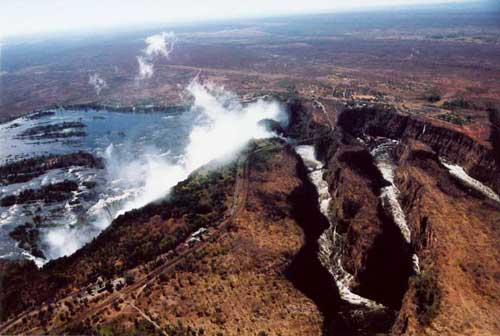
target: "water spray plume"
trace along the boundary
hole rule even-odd
[[[100,201],[91,209],[93,221],[88,225],[77,228],[63,228],[51,231],[44,239],[50,248],[47,254],[50,258],[55,258],[73,253],[85,243],[89,241],[110,224],[113,219],[117,216],[133,209],[139,208],[166,196],[174,185],[185,179],[195,170],[215,159],[230,161],[236,158],[238,153],[250,140],[258,138],[268,138],[276,135],[259,123],[262,119],[272,119],[277,121],[286,122],[286,114],[279,103],[260,100],[244,105],[240,103],[235,95],[212,83],[201,84],[196,78],[187,88],[187,92],[192,100],[191,112],[196,116],[187,145],[181,158],[174,162],[165,158],[160,150],[149,149],[133,161],[120,157],[120,152],[115,150],[111,143],[104,154],[109,177],[107,178],[122,184],[123,195]]]
[[[151,78],[154,74],[154,63],[157,58],[163,57],[168,59],[169,56],[174,49],[175,44],[177,40],[176,35],[172,32],[162,32],[162,33],[150,36],[145,39],[146,47],[140,52],[143,55],[137,56],[137,60],[139,68],[139,74],[138,78],[142,80]]]
[[[106,88],[108,88],[107,82],[98,74],[96,73],[89,76],[89,80],[88,82],[94,89],[97,95],[101,95],[99,94]]]

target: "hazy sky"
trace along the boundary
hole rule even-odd
[[[0,37],[13,35],[85,29],[95,30],[109,27],[151,23],[239,17],[244,16],[260,16],[282,14],[294,14],[304,12],[333,11],[351,9],[361,9],[380,6],[391,6],[461,2],[465,0],[313,0],[162,0],[0,0]]]

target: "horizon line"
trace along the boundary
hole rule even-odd
[[[388,11],[423,10],[429,10],[439,8],[444,9],[448,8],[454,10],[465,10],[469,8],[458,8],[455,6],[483,6],[497,2],[490,0],[457,0],[451,1],[441,0],[441,2],[434,3],[387,5],[370,5],[360,8],[339,8],[317,9],[308,11],[284,12],[262,15],[253,14],[247,15],[224,16],[208,18],[186,17],[177,19],[155,20],[148,22],[121,24],[113,24],[109,26],[93,27],[74,27],[67,29],[49,29],[45,31],[35,32],[28,32],[4,33],[0,32],[0,44],[6,44],[21,39],[28,40],[38,38],[55,38],[65,36],[90,36],[101,35],[106,32],[109,33],[117,33],[129,31],[136,31],[142,29],[151,29],[158,26],[188,26],[202,24],[226,23],[235,20],[257,20],[277,18],[295,17],[321,15],[344,13],[364,13]],[[500,11],[500,3],[498,8],[492,7]],[[479,9],[487,9],[485,8],[476,8]]]

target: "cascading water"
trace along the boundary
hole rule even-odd
[[[411,243],[411,232],[407,225],[406,218],[403,209],[402,209],[398,199],[399,191],[394,182],[394,173],[395,167],[390,152],[398,143],[396,140],[387,140],[377,146],[371,151],[371,155],[374,157],[376,164],[384,179],[390,183],[390,185],[382,188],[380,197],[381,197],[384,208],[388,208],[393,218],[395,223],[399,228],[403,237],[407,243]]]
[[[85,167],[72,167],[58,171],[50,170],[42,176],[22,185],[15,184],[0,188],[0,197],[20,192],[21,188],[38,189],[45,179],[49,184],[66,179],[78,182],[78,191],[62,204],[56,203],[49,205],[43,202],[9,207],[0,207],[0,222],[3,226],[0,232],[0,257],[5,258],[27,257],[25,252],[9,236],[9,232],[28,221],[38,206],[42,209],[39,213],[45,220],[38,229],[40,236],[40,247],[48,260],[71,254],[100,233],[118,216],[133,209],[139,208],[164,197],[172,187],[189,176],[191,172],[215,159],[230,161],[251,139],[275,136],[261,122],[264,118],[286,123],[286,114],[278,102],[266,100],[258,100],[244,105],[239,102],[236,96],[212,84],[201,84],[194,80],[187,89],[192,99],[192,107],[181,112],[137,113],[125,113],[102,110],[67,110],[61,109],[50,111],[36,119],[22,118],[0,126],[0,135],[13,141],[4,147],[9,150],[0,153],[0,158],[5,160],[21,156],[28,157],[49,153],[62,154],[79,150],[87,151],[103,159],[106,169],[89,169]],[[36,143],[17,137],[24,131],[42,125],[78,121],[84,125],[85,135],[76,138]],[[36,260],[40,266],[44,260]]]
[[[333,277],[338,288],[341,299],[354,305],[361,306],[372,309],[383,309],[384,306],[354,293],[350,290],[353,280],[353,276],[345,270],[342,263],[343,239],[341,235],[336,232],[336,223],[329,214],[329,206],[332,200],[328,187],[328,183],[322,178],[324,173],[323,164],[315,158],[314,146],[302,145],[294,148],[304,162],[309,172],[308,176],[313,184],[316,186],[319,197],[320,212],[329,220],[329,228],[323,232],[319,239],[319,248],[318,257],[321,263],[329,272]]]
[[[376,164],[384,179],[390,183],[390,185],[382,188],[380,195],[383,207],[388,210],[394,222],[398,227],[406,243],[411,244],[411,232],[408,226],[405,214],[398,199],[399,195],[399,190],[394,182],[395,165],[392,157],[391,152],[399,142],[397,140],[386,139],[370,151],[374,159]],[[412,254],[412,260],[413,270],[416,274],[420,273],[420,269],[418,255]]]
[[[475,190],[481,193],[492,200],[500,204],[500,196],[496,193],[492,189],[485,185],[481,182],[473,178],[467,174],[463,167],[449,163],[445,160],[441,158],[440,160],[443,165],[448,169],[451,175],[459,179],[465,184]]]

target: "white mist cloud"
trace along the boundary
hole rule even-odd
[[[88,80],[89,85],[93,86],[95,91],[97,95],[100,95],[101,91],[106,88],[108,88],[107,82],[98,74],[96,72],[95,74],[89,75],[89,82]]]
[[[279,120],[283,119],[284,113],[278,103],[259,100],[246,106],[241,105],[235,98],[235,96],[212,84],[203,85],[195,80],[187,89],[194,99],[193,107],[202,114],[198,125],[194,127],[190,135],[190,142],[186,149],[186,165],[191,171],[216,158],[230,157],[243,148],[252,138],[266,138],[273,135],[258,123],[264,119],[270,119]]]
[[[176,35],[172,32],[162,32],[162,33],[150,36],[145,39],[147,46],[144,50],[144,54],[151,56],[159,56],[168,57],[173,50],[176,40]]]
[[[286,123],[286,114],[279,103],[261,100],[245,105],[239,103],[235,95],[212,83],[202,84],[195,80],[188,86],[187,91],[193,100],[192,110],[197,116],[182,158],[175,162],[167,160],[162,154],[162,150],[149,149],[134,160],[120,157],[120,153],[115,150],[112,143],[104,153],[108,175],[114,186],[120,185],[122,193],[99,201],[89,212],[93,219],[87,225],[76,228],[62,228],[53,230],[46,235],[44,241],[49,248],[46,254],[51,259],[71,254],[103,230],[119,215],[157,200],[167,195],[173,186],[188,177],[191,172],[215,159],[233,160],[239,151],[252,139],[271,137],[275,135],[258,123],[264,119],[272,119]]]
[[[80,229],[61,228],[57,228],[49,231],[44,238],[44,243],[49,246],[49,250],[45,253],[48,259],[53,259],[58,258],[63,256],[72,254],[87,242],[87,237],[84,232]]]
[[[195,80],[188,86],[187,91],[193,99],[192,109],[199,115],[189,137],[189,142],[182,157],[176,164],[166,160],[159,151],[146,153],[142,158],[125,164],[121,163],[116,164],[119,170],[116,174],[121,180],[132,181],[138,181],[141,186],[140,196],[127,201],[119,212],[120,214],[145,205],[166,195],[173,186],[187,178],[190,173],[215,159],[222,159],[231,160],[251,139],[271,137],[275,135],[258,123],[264,119],[273,119],[281,122],[286,118],[286,114],[278,102],[267,102],[260,100],[245,106],[241,105],[237,100],[235,95],[226,91],[221,87],[209,83],[204,85]]]
[[[145,39],[146,48],[142,50],[142,55],[137,57],[138,64],[139,68],[139,79],[147,79],[151,78],[154,74],[154,60],[160,57],[168,58],[170,54],[173,50],[175,44],[177,40],[176,35],[172,32],[162,32],[162,33],[150,36]]]
[[[139,67],[139,79],[148,79],[152,77],[154,73],[154,70],[153,63],[142,56],[138,56],[137,59]]]

